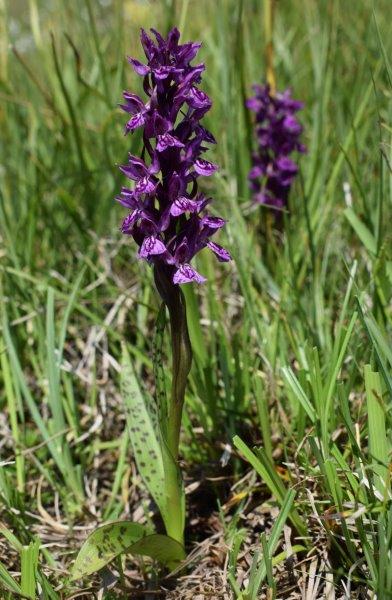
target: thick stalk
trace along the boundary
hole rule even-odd
[[[157,289],[169,311],[172,348],[172,383],[170,403],[168,409],[167,445],[175,461],[178,457],[179,441],[183,406],[188,375],[191,367],[192,357],[192,352],[187,323],[185,298],[179,286],[172,283],[170,275],[162,270],[155,268],[154,273]]]
[[[265,0],[264,5],[264,24],[265,46],[266,70],[266,80],[270,87],[271,95],[275,96],[276,90],[276,83],[274,67],[274,59],[273,36],[274,20],[275,0]]]
[[[172,283],[171,273],[155,266],[154,273],[156,287],[169,312],[172,349],[172,382],[170,402],[168,408],[166,435],[164,452],[166,491],[168,502],[168,510],[169,518],[165,523],[168,535],[183,543],[184,515],[184,497],[181,476],[177,465],[183,406],[188,375],[191,367],[192,357],[192,352],[187,323],[185,298],[179,286]]]

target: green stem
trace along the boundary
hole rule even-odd
[[[191,367],[192,357],[192,352],[187,323],[185,298],[179,286],[172,283],[170,275],[161,269],[155,269],[154,274],[157,288],[169,311],[171,332],[172,352],[172,383],[171,396],[168,413],[167,445],[175,461],[178,457],[179,443],[183,406],[188,375]]]
[[[265,45],[266,69],[266,80],[270,87],[271,93],[273,96],[276,91],[276,83],[274,67],[274,59],[273,36],[274,18],[275,4],[275,0],[265,0],[264,5],[264,23]]]
[[[94,15],[91,4],[91,0],[85,0],[92,32],[92,37],[98,59],[99,67],[101,74],[105,96],[105,99],[108,105],[111,106],[110,93],[109,87],[107,79],[105,65],[105,61],[102,52],[95,20]]]
[[[163,457],[165,477],[165,489],[167,505],[167,509],[164,518],[164,522],[167,535],[178,541],[182,545],[184,545],[185,509],[185,497],[183,484],[181,474],[178,465],[173,459],[167,447],[163,447]]]
[[[164,454],[166,485],[166,491],[168,499],[168,510],[169,518],[165,523],[168,534],[182,543],[183,539],[184,517],[184,495],[180,472],[177,465],[183,407],[188,375],[191,367],[192,359],[192,352],[187,323],[185,298],[179,286],[173,284],[170,272],[161,268],[154,268],[155,283],[158,291],[169,312],[171,333],[172,351],[172,382],[171,395],[167,417],[167,424]]]

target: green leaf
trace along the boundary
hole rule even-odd
[[[127,421],[131,443],[138,470],[145,484],[156,503],[160,511],[167,530],[171,530],[171,524],[175,521],[184,521],[185,516],[183,483],[177,464],[173,459],[163,439],[157,414],[152,418],[151,406],[141,390],[125,345],[123,345],[121,380],[122,395],[127,411]],[[172,485],[175,480],[179,495],[183,497],[181,510],[182,515],[177,514],[173,517],[173,508],[171,502],[173,495]]]
[[[253,452],[249,448],[238,435],[233,437],[233,443],[255,470],[275,497],[282,507],[287,495],[287,491],[285,485],[276,472],[274,465],[268,458],[263,449],[258,449],[258,456]],[[295,508],[292,508],[291,502],[289,518],[292,522],[298,531],[302,534],[306,531],[306,525]]]
[[[146,535],[146,530],[144,526],[130,521],[119,521],[103,525],[99,527],[89,535],[79,552],[71,571],[72,580],[75,580],[98,571],[120,554],[127,550],[136,542]]]
[[[200,315],[199,302],[195,290],[193,286],[183,286],[183,293],[186,301],[188,326],[191,343],[194,356],[202,368],[206,367],[208,360],[202,328],[200,321]]]
[[[379,326],[373,316],[370,312],[365,312],[361,305],[360,299],[357,297],[357,304],[359,308],[359,314],[375,353],[375,357],[379,366],[381,372],[390,394],[392,397],[392,379],[391,375],[392,361],[392,353],[387,338],[382,332]]]
[[[273,554],[277,548],[282,531],[292,509],[296,493],[294,490],[289,490],[285,495],[282,502],[280,512],[269,535],[268,541],[264,536],[264,544],[262,536],[261,539],[263,550],[262,560],[256,570],[256,562],[253,570],[252,577],[249,577],[249,583],[247,591],[249,599],[256,600],[262,583],[267,575],[270,581],[272,580],[272,566],[273,562],[271,559]],[[258,556],[256,553],[255,560],[258,561]]]
[[[384,402],[380,376],[378,372],[373,372],[370,365],[365,365],[365,382],[368,416],[369,444],[371,454],[376,464],[373,465],[373,472],[378,475],[375,478],[375,484],[379,492],[384,494],[389,485],[388,472],[389,453],[387,436],[386,431],[386,407]]]
[[[127,411],[127,423],[132,447],[138,470],[145,484],[162,513],[165,513],[166,507],[164,467],[161,448],[150,412],[147,407],[144,396],[140,388],[129,354],[123,344],[121,379],[121,388],[123,400]]]
[[[132,553],[148,556],[172,568],[178,565],[186,556],[184,548],[179,542],[168,536],[161,534],[152,534],[145,537],[134,544],[131,549]]]
[[[37,571],[40,542],[36,540],[30,543],[29,546],[23,546],[21,553],[21,593],[27,597],[33,599],[37,596],[35,595],[36,589],[36,577]]]
[[[16,593],[17,594],[21,594],[21,589],[19,584],[10,574],[6,568],[1,562],[0,564],[0,583],[4,586],[9,590]]]
[[[358,217],[355,213],[352,208],[349,207],[345,209],[344,214],[347,219],[359,238],[366,248],[371,254],[376,255],[377,253],[377,244],[375,238],[366,226]]]
[[[66,480],[77,497],[83,498],[83,491],[75,469],[70,451],[69,445],[64,442],[64,435],[67,429],[67,425],[64,413],[63,402],[60,385],[61,371],[60,365],[62,352],[62,348],[58,349],[56,342],[55,321],[55,294],[53,288],[49,288],[47,295],[46,322],[46,358],[48,386],[48,403],[51,409],[52,417],[50,424],[50,433],[54,438],[53,442],[56,448],[58,454],[62,459],[63,465],[62,469]]]
[[[148,534],[148,530],[142,525],[129,521],[118,521],[100,526],[89,535],[79,552],[71,571],[72,581],[91,574],[101,569],[122,553],[128,553],[148,556],[167,565],[174,566],[186,557],[183,547],[173,539],[167,536],[159,534]]]
[[[63,456],[59,453],[56,445],[48,430],[45,420],[43,419],[28,385],[26,378],[21,366],[14,342],[11,336],[5,314],[4,313],[3,328],[4,338],[8,352],[9,358],[14,380],[19,387],[26,404],[37,427],[41,435],[52,455],[59,469],[64,472]]]
[[[307,397],[306,394],[297,378],[291,368],[292,367],[283,367],[282,372],[283,376],[287,383],[309,417],[312,423],[314,423],[316,419],[316,414],[314,409]]]

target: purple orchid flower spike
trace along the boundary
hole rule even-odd
[[[216,144],[214,136],[199,123],[212,104],[207,94],[198,87],[205,68],[204,64],[191,65],[200,47],[200,43],[179,44],[180,32],[174,27],[165,39],[153,29],[154,40],[142,29],[141,42],[147,59],[144,63],[132,58],[128,59],[135,72],[142,77],[146,100],[128,91],[123,92],[124,102],[120,106],[127,114],[128,120],[125,126],[125,135],[141,129],[144,147],[140,156],[129,155],[127,164],[120,166],[121,171],[130,181],[129,186],[123,186],[116,200],[129,211],[122,224],[121,231],[134,239],[139,248],[138,256],[153,265],[155,285],[163,303],[163,315],[167,307],[170,317],[172,356],[172,382],[170,398],[161,416],[162,456],[165,477],[161,511],[167,534],[183,545],[185,494],[177,464],[183,405],[188,376],[192,361],[192,351],[187,322],[185,298],[180,286],[187,283],[202,283],[206,280],[190,263],[202,248],[208,248],[220,262],[231,261],[229,252],[211,239],[225,224],[225,220],[210,214],[207,209],[212,201],[197,189],[200,176],[210,177],[217,171],[218,166],[204,157],[208,144]],[[145,467],[145,463],[139,463],[139,471]],[[285,170],[290,174],[290,167],[286,164]]]
[[[256,132],[258,147],[252,156],[253,166],[248,176],[253,197],[255,203],[267,205],[277,212],[287,207],[289,193],[293,182],[298,172],[298,166],[290,157],[294,152],[305,153],[307,148],[299,141],[303,129],[296,117],[296,113],[303,108],[303,104],[291,98],[290,90],[280,93],[272,94],[269,85],[262,86],[254,85],[255,96],[247,100],[246,104],[249,109],[256,113]]]
[[[123,187],[117,200],[131,211],[124,220],[121,229],[124,234],[132,236],[139,246],[139,256],[165,272],[173,283],[202,282],[206,280],[189,265],[194,256],[204,247],[210,248],[220,261],[230,261],[230,253],[209,240],[220,227],[207,225],[206,201],[198,193],[198,176],[211,176],[218,170],[217,165],[203,158],[202,154],[207,150],[205,143],[216,143],[213,135],[200,125],[200,120],[213,104],[207,94],[198,87],[205,64],[189,64],[196,56],[201,44],[192,42],[179,45],[180,32],[174,27],[165,40],[156,30],[151,30],[156,42],[142,29],[141,41],[147,60],[145,64],[133,58],[127,58],[135,72],[143,78],[143,87],[147,97],[146,102],[135,94],[127,91],[123,93],[124,103],[119,106],[130,116],[125,126],[125,135],[142,127],[144,146],[143,156],[146,160],[130,155],[128,163],[119,167],[127,178],[134,182],[132,188]]]

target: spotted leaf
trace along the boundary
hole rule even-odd
[[[76,580],[89,575],[101,569],[122,553],[148,556],[160,562],[173,568],[185,557],[184,548],[177,542],[168,536],[157,534],[151,534],[146,527],[131,521],[117,521],[100,526],[88,536],[79,552],[71,571],[72,580]]]
[[[121,391],[127,414],[127,421],[134,457],[140,474],[145,484],[163,515],[166,510],[166,503],[163,459],[160,445],[157,410],[156,404],[153,400],[148,402],[141,389],[128,353],[124,344],[123,346],[121,378]]]

